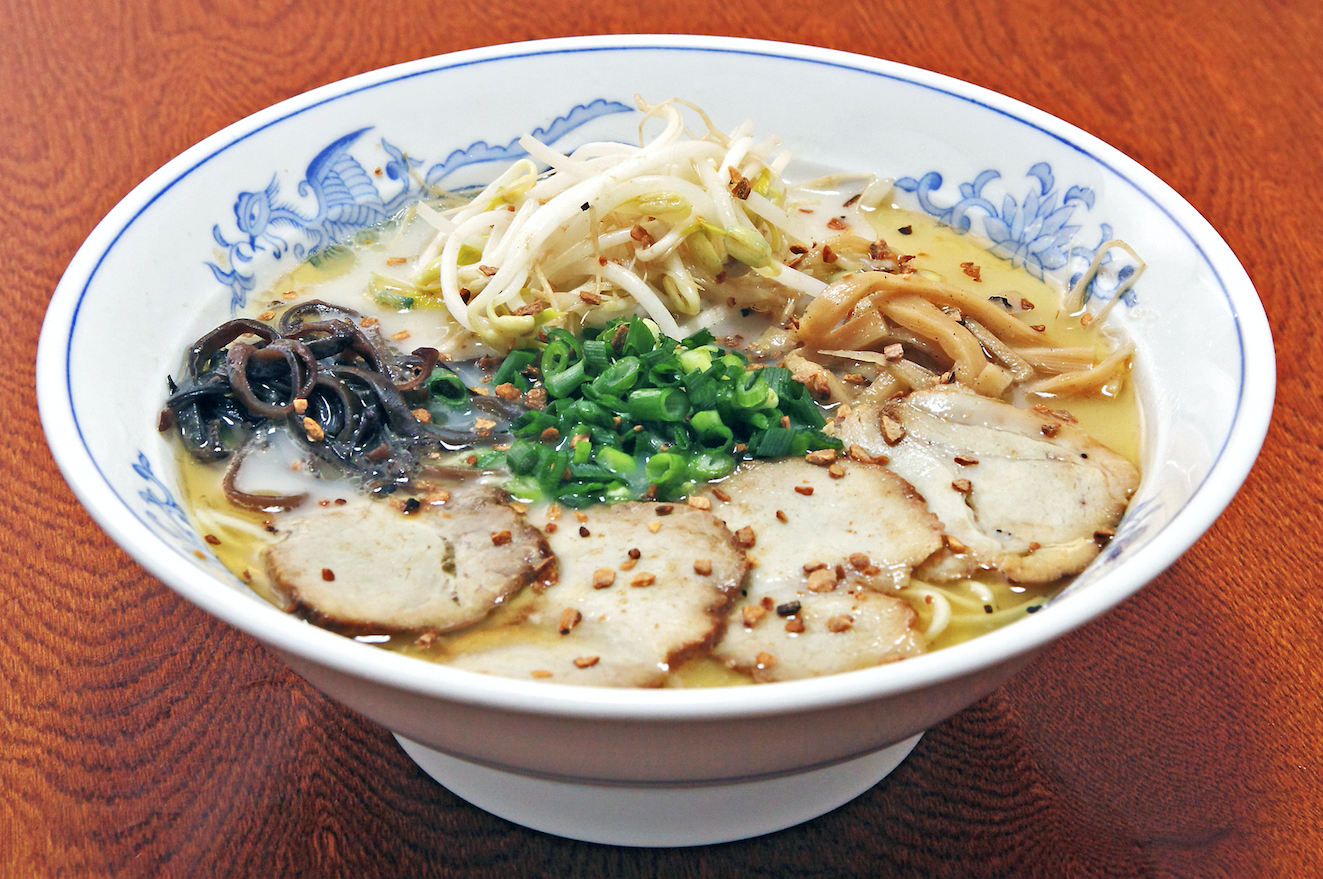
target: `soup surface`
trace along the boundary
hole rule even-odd
[[[222,562],[270,602],[367,643],[485,673],[597,686],[713,686],[808,677],[890,662],[958,643],[1036,611],[1106,544],[1136,483],[1140,426],[1125,341],[1056,288],[991,255],[980,242],[893,203],[886,182],[844,177],[784,185],[777,162],[735,133],[707,133],[718,160],[689,173],[694,191],[656,180],[622,194],[604,188],[558,219],[567,235],[523,269],[518,256],[541,245],[518,223],[559,202],[532,187],[570,172],[586,192],[594,163],[622,163],[606,145],[564,158],[554,174],[511,171],[473,200],[447,197],[318,254],[254,298],[247,321],[195,348],[167,413],[184,438],[180,480],[190,513]],[[714,186],[720,190],[708,218],[701,203]]]

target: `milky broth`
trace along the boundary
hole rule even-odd
[[[826,231],[826,222],[835,216],[862,237],[882,238],[898,253],[915,255],[912,265],[926,276],[960,286],[983,297],[1002,296],[1012,303],[1032,303],[1031,323],[1044,325],[1044,345],[1093,346],[1105,354],[1105,344],[1099,334],[1060,312],[1061,290],[990,254],[977,240],[892,204],[865,211],[834,190],[806,194],[797,205]],[[435,232],[418,218],[406,218],[365,234],[354,245],[302,265],[253,298],[246,315],[270,321],[288,307],[314,298],[351,308],[378,321],[383,336],[404,351],[425,345],[449,352],[454,360],[485,353],[476,346],[456,347],[456,335],[445,330],[441,312],[421,309],[405,313],[380,306],[365,293],[371,276],[409,280],[414,270],[414,259]],[[202,465],[180,452],[180,485],[187,510],[219,559],[257,593],[280,608],[287,605],[271,586],[263,567],[262,550],[278,539],[282,514],[255,513],[230,506],[221,488],[222,465]],[[485,620],[422,645],[411,635],[353,633],[359,640],[434,661],[503,644],[547,637],[531,626],[521,624],[533,600],[533,590],[526,589],[497,608]],[[958,618],[928,646],[935,649],[958,643],[1034,611],[1063,585],[1027,586],[1012,584],[995,573],[980,576],[977,583],[962,587],[971,601],[983,606],[988,591],[994,597],[988,613]],[[1119,391],[1091,398],[1034,400],[1074,414],[1082,429],[1138,466],[1141,418],[1131,381],[1125,381]],[[249,491],[309,492],[308,504],[328,506],[372,502],[358,496],[352,484],[319,480],[305,473],[293,442],[276,440],[267,460],[245,462],[239,486]],[[750,679],[711,659],[702,657],[670,671],[668,686],[716,686],[748,683]],[[933,610],[918,597],[908,596],[925,627]],[[545,506],[529,509],[530,522],[544,528],[548,520]]]

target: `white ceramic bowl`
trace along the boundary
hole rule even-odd
[[[364,74],[277,104],[206,139],[153,174],[106,216],[73,259],[50,304],[41,338],[37,369],[41,416],[56,459],[80,499],[124,550],[183,596],[271,646],[314,685],[395,732],[411,755],[442,783],[484,808],[529,826],[581,839],[635,845],[681,845],[734,839],[779,829],[823,813],[869,788],[900,761],[921,732],[1002,684],[1050,641],[1113,607],[1164,569],[1206,530],[1242,483],[1266,434],[1275,382],[1271,335],[1251,282],[1225,243],[1194,209],[1148,171],[1088,134],[1013,100],[937,75],[878,60],[807,47],[717,38],[634,36],[559,40],[473,50]],[[1150,266],[1117,318],[1138,343],[1137,372],[1144,416],[1143,481],[1115,540],[1073,587],[1034,616],[963,645],[893,665],[813,680],[720,690],[621,691],[551,685],[481,676],[392,654],[305,624],[259,600],[213,558],[178,506],[172,452],[154,428],[167,380],[186,344],[230,315],[231,305],[293,265],[304,249],[382,214],[418,190],[403,169],[450,184],[486,178],[517,136],[537,127],[560,146],[587,139],[637,139],[636,92],[653,101],[677,95],[699,103],[726,129],[752,117],[760,133],[778,133],[807,162],[894,176],[919,206],[1002,242],[1002,254],[1048,267],[1115,234],[1140,249]],[[1078,227],[1066,245],[1055,235],[1063,224]],[[1057,271],[1079,270],[1079,257]]]

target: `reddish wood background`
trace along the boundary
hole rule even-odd
[[[1256,4],[1163,0],[973,2],[897,0],[827,4],[783,0],[614,4],[599,12],[569,0],[415,3],[199,0],[0,2],[0,280],[10,342],[0,360],[0,406],[8,439],[0,448],[0,876],[554,876],[1251,877],[1320,875],[1323,835],[1320,507],[1313,469],[1321,455],[1318,311],[1323,262],[1323,97],[1323,5],[1314,0],[1269,0]],[[930,732],[898,772],[855,802],[804,826],[753,841],[689,850],[628,850],[570,842],[519,828],[473,808],[425,778],[384,731],[317,694],[258,644],[187,605],[118,550],[79,507],[49,459],[36,415],[32,364],[44,305],[69,259],[94,224],[147,173],[204,136],[275,101],[351,74],[436,53],[512,40],[595,32],[703,32],[798,41],[885,57],[969,80],[1033,104],[1105,139],[1173,184],[1224,235],[1255,281],[1275,329],[1280,377],[1274,427],[1248,484],[1207,536],[1158,580],[1105,619],[1063,640],[1009,686]]]

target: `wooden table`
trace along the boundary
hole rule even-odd
[[[13,342],[0,362],[0,396],[9,443],[0,448],[0,612],[0,876],[619,876],[1230,877],[1317,876],[1323,869],[1321,547],[1317,480],[1298,475],[1321,457],[1323,216],[1314,200],[1323,172],[1323,3],[1299,0],[1238,6],[1219,2],[846,2],[838,6],[781,0],[618,4],[597,13],[569,0],[412,2],[24,3],[0,5],[0,285]],[[1165,178],[1219,229],[1253,276],[1276,332],[1280,374],[1275,423],[1249,482],[1207,536],[1166,573],[1105,619],[1061,641],[1011,684],[930,732],[898,772],[856,801],[809,824],[757,840],[698,849],[630,850],[576,843],[525,830],[473,808],[426,778],[383,730],[325,699],[255,641],[204,615],[139,568],[96,527],[68,490],[46,450],[34,404],[33,361],[43,309],[62,271],[92,226],[146,174],[203,136],[278,100],[361,71],[445,51],[534,37],[634,31],[711,33],[805,42],[893,59],[969,80],[1033,104],[1103,138]]]

